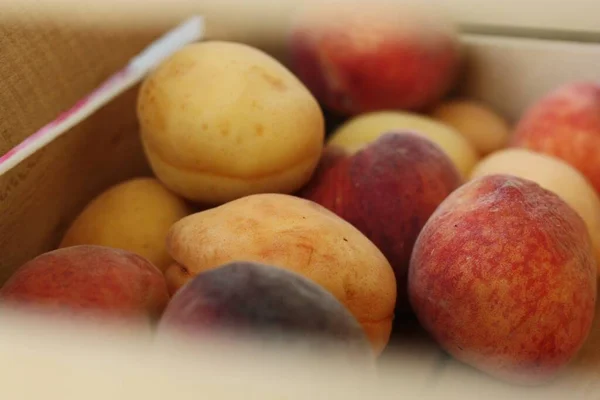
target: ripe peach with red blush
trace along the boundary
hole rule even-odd
[[[79,245],[47,252],[22,265],[10,278],[0,290],[0,304],[9,307],[21,308],[46,314],[81,317],[95,321],[107,321],[147,324],[160,317],[169,300],[169,295],[165,279],[160,270],[144,258],[129,251],[94,245]]]
[[[521,384],[537,384],[552,379],[576,356],[589,335],[594,315],[597,291],[596,284],[597,270],[593,247],[585,224],[580,216],[557,195],[528,180],[509,175],[486,175],[462,185],[440,205],[421,231],[414,248],[409,272],[408,287],[411,304],[422,325],[446,351],[457,359],[498,378]]]
[[[528,109],[517,124],[511,143],[514,147],[521,147],[554,156],[567,162],[579,170],[592,184],[596,190],[600,193],[600,84],[595,82],[573,82],[561,86],[542,97]]]
[[[288,44],[292,69],[325,107],[343,115],[355,115],[371,111],[395,109],[422,110],[436,103],[453,87],[459,71],[461,62],[461,50],[456,29],[452,21],[435,9],[421,4],[402,2],[363,2],[349,1],[337,2],[325,1],[311,4],[301,9],[295,19],[290,34]]]
[[[344,149],[334,144],[328,145],[324,155],[334,157],[334,162],[321,165],[312,181],[300,192],[301,196],[324,206],[356,227],[380,249],[393,267],[397,283],[397,310],[407,311],[406,280],[412,247],[421,229],[439,204],[462,183],[462,178],[450,159],[436,144],[420,135],[404,132],[389,132],[362,146],[354,153],[346,152],[346,157],[336,156]]]

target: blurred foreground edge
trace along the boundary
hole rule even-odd
[[[280,28],[295,7],[314,0],[168,0],[169,7],[164,7],[163,0],[147,0],[143,2],[132,0],[106,0],[102,2],[81,0],[0,0],[0,20],[35,16],[85,26],[143,29],[158,26],[168,26],[192,13],[203,13],[211,23],[218,25],[219,37],[225,33],[223,22],[235,28],[230,34],[249,32],[266,36],[269,31]],[[420,4],[443,10],[463,26],[463,31],[471,33],[487,33],[507,35],[590,41],[600,42],[600,13],[593,11],[598,11],[599,3],[595,0],[576,0],[569,2],[558,0],[504,0],[482,8],[478,0],[429,0]],[[405,2],[408,0],[388,0],[392,2]]]
[[[583,387],[548,390],[516,387],[491,382],[472,370],[454,372],[452,382],[436,380],[436,367],[420,362],[418,354],[396,352],[396,362],[386,364],[376,373],[371,374],[340,359],[293,351],[256,346],[250,342],[204,338],[194,343],[181,341],[175,335],[156,338],[145,332],[113,326],[98,326],[36,315],[29,313],[0,309],[0,356],[4,361],[1,368],[3,398],[28,400],[33,399],[140,399],[149,400],[171,398],[180,400],[195,399],[299,399],[363,400],[368,399],[480,399],[483,394],[489,400],[524,396],[543,399],[596,398]]]

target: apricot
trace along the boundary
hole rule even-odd
[[[169,57],[144,80],[139,93],[137,111],[145,153],[156,176],[170,189],[188,200],[211,206],[218,205],[251,194],[269,192],[291,193],[309,181],[321,155],[325,130],[324,117],[319,105],[307,88],[285,67],[271,56],[257,49],[240,43],[216,41],[207,41],[189,45]]]
[[[166,308],[159,325],[159,331],[170,329],[178,333],[200,338],[202,334],[213,333],[220,336],[225,334],[262,340],[270,344],[282,342],[287,346],[301,344],[320,350],[338,349],[367,358],[372,357],[372,351],[368,340],[358,321],[332,294],[319,285],[299,274],[285,269],[253,262],[237,261],[200,273],[179,290]]]
[[[342,159],[332,160],[332,165],[324,164],[322,173],[319,169],[314,180],[300,192],[301,196],[324,206],[356,227],[380,249],[393,267],[397,284],[397,310],[408,311],[408,304],[406,292],[407,274],[413,245],[425,223],[437,207],[448,195],[462,184],[462,179],[452,162],[438,146],[420,135],[397,132],[384,134],[357,152]],[[326,150],[326,154],[336,154],[337,146],[331,145]]]
[[[178,220],[192,213],[191,207],[182,199],[166,188],[156,178],[142,177],[122,182],[107,189],[91,201],[75,219],[67,230],[59,246],[61,248],[78,245],[96,245],[127,250],[142,256],[162,270],[173,262],[167,251],[165,242],[168,229]]]
[[[167,249],[176,262],[165,273],[172,294],[198,274],[239,259],[277,266],[301,274],[325,288],[358,319],[369,338],[376,353],[380,353],[386,345],[389,338],[396,299],[396,284],[393,270],[385,257],[377,247],[355,227],[330,211],[314,202],[290,195],[280,194],[257,194],[238,199],[217,207],[188,216],[173,225],[167,237]]]
[[[368,2],[323,0],[300,8],[294,18],[288,40],[289,56],[292,69],[326,108],[343,115],[352,116],[368,112],[392,109],[421,110],[437,102],[454,86],[461,65],[461,48],[457,29],[453,22],[432,7],[425,7],[423,2],[386,2],[377,0]]]
[[[128,322],[151,322],[159,318],[170,299],[165,279],[160,270],[143,257],[128,251],[93,245],[81,245],[51,251],[43,254],[27,262],[17,269],[0,290],[0,305],[22,308],[54,314],[54,313],[86,318]]]
[[[414,113],[398,111],[381,111],[363,114],[350,119],[333,132],[329,138],[327,144],[339,146],[351,152],[356,151],[385,133],[393,131],[409,131],[423,136],[437,144],[453,162],[463,178],[466,178],[478,159],[478,155],[476,151],[466,138],[449,126],[437,121],[432,118]]]
[[[600,191],[600,85],[596,82],[572,82],[560,86],[543,96],[530,106],[518,122],[510,143],[512,147],[526,148],[538,152],[554,156],[563,160],[575,167],[591,182],[597,192]]]
[[[462,99],[449,101],[442,103],[435,107],[431,114],[433,118],[452,127],[466,138],[480,155],[486,155],[505,147],[508,142],[510,133],[510,128],[507,120],[497,112],[490,106],[480,101]]]
[[[589,334],[595,313],[597,268],[594,252],[586,227],[581,217],[557,195],[528,180],[514,176],[497,174],[475,178],[454,191],[438,208],[425,225],[414,247],[409,272],[408,287],[411,304],[421,324],[446,351],[457,359],[490,375],[514,383],[532,385],[551,380],[576,356]]]
[[[475,167],[470,175],[472,179],[485,175],[500,174],[509,174],[533,181],[537,183],[544,188],[556,194],[577,212],[583,219],[588,229],[595,250],[596,258],[600,263],[600,198],[588,180],[575,168],[558,158],[525,149],[515,148],[509,148],[494,153],[481,160]]]

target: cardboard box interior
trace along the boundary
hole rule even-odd
[[[56,246],[67,225],[92,197],[111,185],[131,177],[151,174],[140,146],[134,109],[137,91],[135,86],[64,135],[0,177],[0,282],[4,282],[14,269],[27,260]],[[168,26],[167,22],[132,27],[126,25],[63,24],[39,12],[22,19],[7,19],[0,27],[0,115],[0,154],[4,153],[67,108],[117,70]],[[463,38],[467,63],[465,78],[460,87],[461,94],[487,101],[514,121],[533,100],[558,84],[572,80],[597,78],[597,67],[600,63],[600,45],[464,34]],[[474,399],[485,390],[490,390],[489,396],[503,398],[514,389],[502,386],[447,359],[427,343],[411,343],[396,350],[385,375],[391,379],[377,388],[380,398],[396,398],[399,384],[412,385],[417,381],[434,395],[446,394],[446,399],[454,394]],[[169,350],[163,352],[157,357],[163,362],[204,371],[204,377],[196,382],[181,382],[172,371],[164,373],[162,381],[158,370],[141,365],[135,357],[137,351],[126,349],[136,340],[124,340],[105,350],[116,358],[119,351],[131,355],[112,371],[122,373],[141,385],[140,374],[145,370],[151,380],[141,387],[125,385],[121,396],[131,389],[131,398],[156,398],[177,381],[182,387],[181,399],[193,398],[185,390],[200,390],[199,385],[228,373],[224,364],[215,366],[205,360],[177,360],[168,358]],[[72,365],[83,365],[103,357],[95,351],[86,360],[65,347],[60,335],[46,338],[50,347],[39,349],[38,356],[25,352],[29,345],[23,340],[8,344],[10,337],[42,327],[25,325],[12,327],[0,341],[0,351],[30,365],[33,374],[44,374],[42,367],[47,368],[46,384],[58,392],[61,368],[52,365],[52,354],[67,354]],[[527,392],[530,397],[563,398],[560,388],[578,398],[586,398],[596,386],[597,358],[596,351],[587,353],[567,374],[567,378],[551,388]],[[284,25],[280,23],[260,27],[234,24],[225,27],[214,23],[209,25],[208,37],[240,40],[277,53],[281,48],[283,36],[277,34]],[[300,387],[322,388],[321,398],[364,398],[365,393],[349,384],[347,377],[324,375],[321,380],[305,377],[298,379],[296,388],[289,382],[272,386],[274,399],[287,390],[290,398],[302,398]],[[101,372],[97,369],[101,363],[86,371],[80,371],[80,382],[73,386],[70,399],[86,391],[83,382],[100,384],[114,375],[106,368]],[[259,377],[243,376],[240,366],[236,371],[242,388],[257,382],[256,396],[266,396],[270,369]],[[9,398],[20,398],[18,373],[26,370],[16,368],[6,373]],[[224,15],[232,21],[243,21],[242,15],[214,12],[214,22]],[[108,398],[107,385],[88,398]],[[229,396],[212,398],[238,398],[241,393],[231,388]],[[236,355],[228,354],[225,358],[236,363]],[[594,335],[589,346],[600,342]],[[403,360],[414,360],[409,368]],[[29,386],[32,397],[36,389]],[[11,318],[3,317],[8,324]]]

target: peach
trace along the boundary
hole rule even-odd
[[[162,270],[173,262],[167,252],[165,241],[167,232],[171,225],[183,217],[192,213],[191,207],[183,200],[166,188],[156,178],[142,177],[128,180],[110,187],[89,202],[68,228],[59,246],[60,248],[86,244],[103,246],[127,250],[142,256]]]
[[[544,96],[532,105],[524,114],[518,123],[511,141],[511,146],[525,148],[557,157],[567,162],[576,168],[589,180],[596,190],[600,192],[600,84],[593,82],[572,82],[559,87]]]
[[[497,378],[518,384],[533,385],[551,380],[575,357],[588,337],[592,324],[595,309],[597,268],[593,250],[585,224],[579,215],[555,194],[528,180],[514,176],[497,174],[483,176],[466,183],[454,192],[438,207],[421,232],[414,247],[409,272],[408,287],[411,304],[421,324],[447,352],[459,360]]]
[[[173,225],[167,237],[167,249],[176,262],[166,272],[167,281],[172,293],[176,293],[185,284],[198,274],[230,262],[241,260],[257,262],[280,267],[300,274],[310,279],[323,287],[348,308],[361,324],[369,338],[376,353],[380,353],[386,345],[390,334],[396,299],[396,286],[394,273],[388,261],[378,248],[355,227],[330,211],[314,202],[294,196],[274,193],[247,196],[209,210],[190,215]]]
[[[455,24],[435,9],[418,3],[372,1],[367,3],[354,1],[319,1],[299,9],[293,21],[288,40],[290,65],[292,69],[326,108],[342,115],[352,116],[367,112],[392,109],[421,110],[439,101],[454,86],[461,64],[461,49]]]
[[[99,317],[128,322],[151,322],[159,318],[170,299],[165,279],[160,270],[144,258],[131,252],[102,246],[88,245],[80,245],[47,252],[23,264],[9,279],[0,290],[0,304],[50,313],[57,313],[95,319]]]
[[[342,147],[350,152],[354,152],[376,139],[383,134],[392,131],[409,131],[423,136],[437,144],[447,155],[452,161],[463,177],[466,178],[478,159],[478,154],[470,142],[453,128],[430,117],[414,113],[398,111],[380,111],[363,114],[350,119],[336,129],[329,137],[327,145],[334,145]]]
[[[301,187],[310,179],[321,155],[325,131],[325,123],[323,113],[317,101],[297,77],[273,57],[258,49],[239,43],[215,41],[206,41],[189,45],[170,56],[145,79],[139,91],[137,110],[144,150],[154,173],[169,189],[190,201],[208,206],[215,206],[251,194],[269,192],[291,193]]]
[[[480,101],[462,99],[458,99],[439,104],[433,110],[430,115],[435,119],[452,127],[466,138],[470,142],[480,155],[486,155],[505,147],[509,140],[510,128],[507,120],[497,112],[490,106]]]
[[[576,169],[560,159],[551,156],[525,149],[517,148],[508,148],[491,154],[479,162],[471,172],[471,179],[486,175],[499,174],[509,174],[533,181],[537,183],[544,188],[556,194],[577,212],[583,219],[588,229],[595,251],[597,259],[600,263],[600,198],[587,179]]]
[[[299,274],[277,267],[254,262],[237,261],[200,273],[177,292],[164,312],[159,325],[159,333],[167,329],[193,339],[204,334],[231,335],[263,340],[270,344],[282,342],[287,346],[294,345],[307,346],[320,352],[331,349],[340,349],[344,352],[363,357],[368,360],[372,358],[372,350],[365,334],[357,320],[334,296],[319,285]]]
[[[383,135],[356,153],[340,158],[322,172],[317,172],[315,179],[300,192],[301,196],[320,204],[352,224],[370,239],[384,254],[394,269],[397,285],[397,309],[404,311],[408,308],[406,290],[408,268],[413,245],[425,223],[440,203],[463,182],[460,175],[450,160],[437,145],[419,135],[407,133],[389,133]],[[335,151],[336,146],[331,145],[326,152]]]

